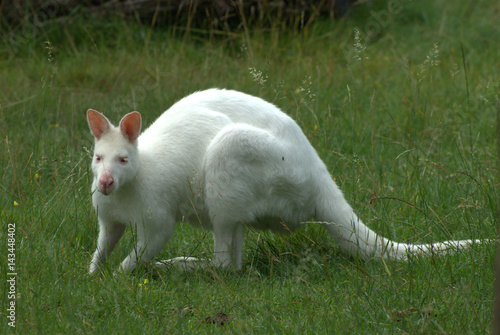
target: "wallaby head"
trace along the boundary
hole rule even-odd
[[[90,129],[95,139],[94,155],[92,163],[92,168],[94,175],[93,189],[98,191],[105,195],[108,195],[115,191],[121,186],[132,180],[137,174],[140,165],[137,142],[141,128],[141,115],[137,112],[133,112],[124,116],[120,122],[119,127],[113,126],[105,116],[95,110],[89,109],[87,112],[87,117]]]

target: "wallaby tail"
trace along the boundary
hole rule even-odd
[[[330,183],[326,183],[322,185],[319,193],[318,206],[316,210],[316,218],[320,220],[342,249],[348,252],[351,256],[358,257],[366,260],[380,257],[385,259],[389,258],[401,260],[407,259],[409,255],[421,255],[444,254],[457,251],[460,249],[466,248],[473,244],[478,244],[484,242],[481,240],[453,240],[428,244],[411,244],[394,242],[376,233],[365,225],[357,216],[340,191],[334,182]]]
[[[352,257],[359,257],[365,260],[380,258],[387,259],[405,260],[411,255],[427,255],[452,253],[469,247],[474,244],[479,244],[485,241],[480,240],[451,240],[427,244],[411,244],[395,242],[380,235],[371,230],[360,220],[356,218],[354,214],[350,222],[344,222],[340,224],[329,222],[322,222],[328,231],[335,239],[341,248],[348,252]]]

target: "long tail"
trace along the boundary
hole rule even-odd
[[[359,220],[353,218],[350,228],[334,223],[324,223],[329,233],[333,236],[340,247],[354,257],[359,257],[366,260],[376,258],[406,260],[409,255],[424,255],[443,254],[456,252],[461,249],[467,248],[474,244],[479,244],[483,242],[482,240],[451,240],[427,244],[411,244],[395,242],[380,235],[371,230]]]
[[[323,184],[318,195],[318,206],[316,210],[316,218],[325,225],[327,230],[334,238],[341,248],[348,252],[350,255],[364,259],[369,259],[381,257],[385,259],[390,258],[401,260],[405,260],[410,255],[419,255],[444,254],[452,252],[456,252],[460,249],[466,248],[474,244],[479,244],[485,241],[480,240],[453,240],[428,244],[411,244],[395,242],[379,235],[369,228],[359,219],[334,182]]]

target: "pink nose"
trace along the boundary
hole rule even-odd
[[[114,182],[114,181],[113,177],[109,174],[105,174],[101,176],[99,180],[99,189],[102,193],[107,195],[108,194],[113,190]]]

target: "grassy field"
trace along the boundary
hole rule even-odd
[[[343,255],[321,227],[312,224],[290,237],[247,229],[242,273],[214,269],[187,274],[142,270],[130,275],[111,275],[133,246],[133,233],[128,232],[109,260],[103,275],[86,275],[98,232],[96,216],[92,209],[90,189],[92,178],[90,166],[93,141],[84,114],[89,107],[103,112],[116,124],[126,111],[138,110],[147,126],[177,100],[194,91],[211,87],[236,89],[259,96],[278,105],[298,122],[361,218],[377,232],[399,241],[420,242],[470,238],[482,239],[496,236],[497,181],[496,112],[499,90],[500,4],[496,1],[373,1],[354,7],[347,17],[335,21],[319,20],[298,31],[277,26],[229,32],[155,28],[118,18],[101,19],[75,14],[43,24],[2,28],[0,50],[0,254],[2,334],[198,334],[202,333],[393,334],[482,334],[490,332],[495,245],[478,245],[456,255],[411,259],[407,262],[362,262]],[[176,234],[157,259],[186,255],[210,257],[212,241],[211,233],[179,224]],[[8,326],[9,306],[15,302],[15,328]],[[8,282],[10,272],[17,272],[16,281]]]

